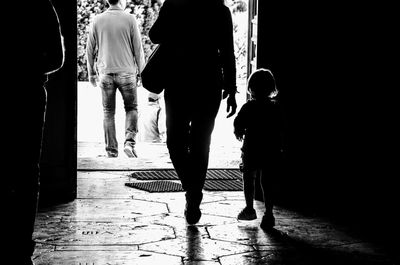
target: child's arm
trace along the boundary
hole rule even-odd
[[[245,133],[246,127],[246,119],[245,117],[246,107],[244,104],[243,106],[239,112],[238,113],[234,120],[234,133],[236,138],[240,141],[242,141]]]

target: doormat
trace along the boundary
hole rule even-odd
[[[161,169],[163,170],[140,171],[133,172],[129,176],[138,180],[179,180],[175,170],[173,169]],[[206,180],[236,180],[241,179],[241,172],[237,169],[209,169],[206,176]]]
[[[204,186],[204,190],[211,191],[242,191],[243,189],[242,182],[238,180],[206,180]]]
[[[149,192],[177,192],[184,191],[180,183],[175,182],[167,180],[157,180],[155,181],[145,181],[133,182],[125,183],[126,186]],[[241,181],[237,180],[206,180],[203,189],[209,191],[242,191],[242,185]]]
[[[178,183],[170,181],[165,181],[162,180],[158,181],[153,181],[137,182],[133,182],[125,183],[126,186],[149,192],[176,192],[183,191],[183,189],[180,183]]]

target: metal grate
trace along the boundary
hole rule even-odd
[[[126,186],[150,192],[171,192],[184,191],[180,183],[172,181],[170,180],[179,180],[175,170],[171,169],[163,169],[159,170],[137,171],[130,174],[130,176],[136,180],[125,184]],[[204,186],[204,190],[213,191],[242,191],[241,172],[237,169],[210,169],[207,171],[206,180]]]
[[[132,177],[138,180],[178,180],[178,177],[174,169],[163,169],[162,170],[140,171],[135,172],[131,173],[130,177]],[[236,180],[241,178],[241,174],[239,170],[235,169],[209,169],[206,176],[206,180]]]
[[[183,191],[181,184],[179,183],[174,182],[170,181],[164,181],[160,180],[162,181],[155,181],[137,182],[133,182],[125,183],[126,186],[143,190],[150,192],[176,192]]]
[[[243,183],[237,180],[211,180],[207,181],[207,179],[204,185],[204,190],[213,191],[242,191],[243,189],[242,184]]]
[[[137,179],[138,180],[177,180],[179,179],[175,171],[176,170],[156,170],[152,171],[143,171],[133,172],[130,176]]]
[[[150,192],[176,192],[183,191],[181,184],[172,181],[164,180],[158,180],[156,181],[147,181],[133,182],[125,183],[126,186]],[[242,183],[237,180],[206,180],[204,186],[204,190],[211,191],[242,191]]]

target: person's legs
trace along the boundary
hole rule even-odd
[[[243,186],[244,194],[246,205],[247,208],[252,209],[254,208],[254,201],[255,183],[255,179],[257,171],[255,170],[245,170],[243,173]]]
[[[192,115],[190,124],[189,147],[190,181],[188,181],[189,185],[188,189],[195,194],[201,193],[203,188],[207,172],[209,160],[209,156],[212,133],[214,129],[215,120],[219,110],[221,99],[221,93],[218,89],[206,91],[203,88],[203,93],[193,98],[193,99],[190,105]]]
[[[186,198],[187,202],[185,215],[188,223],[197,223],[201,216],[200,206],[203,196],[202,192],[206,177],[208,168],[211,139],[216,117],[219,109],[221,98],[219,91],[213,91],[197,98],[192,101],[191,108],[192,117],[191,117],[189,141],[189,165],[187,173],[186,189],[187,187]]]
[[[210,149],[211,137],[215,122],[215,116],[205,116],[195,115],[195,118],[192,120],[190,128],[189,149],[190,178],[188,189],[191,193],[196,194],[201,193],[204,185],[208,167],[209,159],[209,153]]]
[[[276,182],[275,179],[277,177],[276,166],[271,162],[270,167],[266,167],[261,171],[260,180],[263,193],[263,198],[265,206],[265,210],[263,218],[260,226],[264,229],[270,229],[275,226],[275,219],[273,213],[274,200],[275,188],[276,188],[274,184]]]
[[[116,138],[115,119],[116,94],[116,88],[114,82],[113,77],[109,75],[105,75],[101,74],[100,76],[99,85],[102,91],[102,101],[104,118],[103,119],[103,124],[105,139],[106,151],[109,157],[114,157],[118,156],[118,143]]]
[[[187,190],[186,180],[187,178],[187,169],[189,165],[189,132],[190,128],[189,111],[187,108],[187,104],[176,94],[171,91],[166,90],[165,93],[166,121],[166,127],[167,137],[166,142],[170,157],[177,174],[185,191]]]
[[[185,215],[188,223],[196,223],[201,215],[199,208],[202,198],[202,191],[207,171],[211,138],[215,120],[219,107],[221,99],[221,91],[217,90],[204,92],[204,88],[192,88],[189,92],[181,93],[186,90],[175,86],[173,90],[166,89],[164,94],[166,112],[167,145],[173,165],[181,181],[183,188],[186,192],[186,198],[187,202],[185,211]],[[196,93],[201,90],[203,93]]]
[[[192,119],[190,126],[189,144],[187,156],[187,165],[185,177],[186,202],[185,211],[185,215],[186,219],[189,224],[194,224],[198,222],[201,216],[200,206],[203,196],[202,190],[204,185],[207,172],[209,155],[209,148],[211,139],[211,135],[214,125],[214,119],[207,120],[205,117],[197,118]],[[168,142],[168,135],[167,140]]]
[[[136,153],[134,148],[136,143],[136,136],[138,132],[138,120],[137,97],[137,92],[136,77],[132,74],[123,73],[117,75],[117,82],[118,88],[122,96],[124,104],[125,114],[125,133],[124,150],[126,154],[130,157],[137,157]]]
[[[257,218],[256,213],[254,209],[254,199],[255,183],[255,179],[257,171],[258,170],[255,170],[247,169],[244,163],[243,174],[242,172],[243,184],[243,188],[246,205],[246,207],[239,213],[237,218],[240,220],[253,220]]]
[[[273,198],[274,190],[272,176],[270,175],[274,172],[263,170],[262,169],[260,176],[260,182],[263,194],[263,198],[265,206],[265,213],[268,214],[272,214],[273,210]]]

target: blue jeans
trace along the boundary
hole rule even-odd
[[[118,143],[116,138],[115,119],[116,95],[117,88],[120,92],[123,100],[125,112],[125,138],[124,145],[129,145],[134,146],[136,142],[135,140],[138,130],[137,123],[138,119],[137,100],[137,86],[136,77],[134,74],[126,73],[113,73],[109,74],[100,74],[99,81],[99,85],[102,91],[102,101],[104,117],[103,123],[105,138],[106,152],[109,154],[118,155]]]

